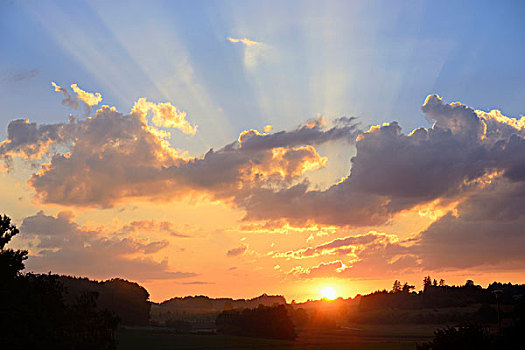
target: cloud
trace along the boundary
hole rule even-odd
[[[150,255],[160,251],[169,245],[167,241],[152,241],[134,238],[130,235],[122,238],[122,232],[107,232],[100,228],[90,229],[84,227],[73,221],[73,213],[65,211],[58,213],[57,217],[46,215],[42,210],[36,214],[25,218],[20,227],[21,234],[27,238],[36,239],[38,243],[35,248],[31,250],[30,258],[27,265],[28,269],[40,272],[52,270],[59,273],[88,275],[98,278],[106,278],[118,276],[133,279],[147,280],[184,278],[197,276],[195,273],[174,271],[169,270],[167,258],[159,262],[155,260]]]
[[[372,128],[358,137],[356,145],[357,152],[352,161],[351,172],[347,178],[323,191],[309,189],[308,183],[303,183],[279,190],[261,189],[244,198],[239,198],[239,206],[247,208],[247,220],[285,219],[296,224],[312,222],[330,225],[369,225],[385,223],[397,213],[421,204],[436,200],[446,201],[461,198],[484,187],[483,181],[494,174],[516,181],[525,180],[525,135],[523,126],[525,118],[520,121],[502,117],[499,112],[481,113],[459,103],[446,104],[437,95],[430,95],[421,109],[435,122],[431,129],[419,128],[407,135],[403,133],[397,122],[386,123]]]
[[[206,285],[215,284],[215,282],[196,281],[191,281],[193,282],[185,282],[181,283],[184,285]]]
[[[228,37],[227,40],[232,43],[242,45],[243,53],[244,54],[243,59],[244,66],[248,68],[253,68],[257,66],[261,59],[268,58],[272,56],[272,51],[270,46],[261,42],[254,41],[246,38],[236,38]]]
[[[134,105],[131,112],[139,115],[144,119],[150,110],[153,114],[152,123],[158,127],[176,128],[187,134],[194,135],[197,131],[197,126],[191,126],[186,119],[186,112],[181,112],[174,106],[169,103],[162,103],[156,104],[148,101],[144,98],[140,98]]]
[[[55,90],[55,92],[59,92],[63,94],[64,98],[61,103],[66,106],[71,108],[76,109],[79,107],[79,100],[72,96],[70,94],[67,90],[67,89],[63,87],[58,85],[54,82],[51,82],[51,83]]]
[[[102,100],[101,94],[97,92],[93,93],[87,92],[79,88],[77,84],[73,84],[70,86],[76,96],[72,96],[67,89],[63,87],[58,85],[54,82],[51,83],[56,92],[61,92],[64,97],[61,103],[66,106],[74,109],[78,109],[81,104],[84,106],[85,114],[88,115],[91,113],[92,107],[98,105]]]
[[[42,202],[66,205],[108,207],[133,198],[170,201],[186,196],[205,196],[225,201],[246,211],[245,220],[262,220],[289,223],[298,226],[310,223],[326,225],[351,226],[383,224],[400,212],[433,201],[443,202],[462,201],[483,189],[487,183],[506,179],[512,183],[525,180],[525,118],[520,120],[506,117],[497,111],[479,112],[459,103],[445,104],[441,98],[431,94],[421,109],[435,122],[430,129],[419,128],[405,135],[396,121],[375,126],[360,134],[354,119],[346,118],[330,121],[320,118],[308,122],[292,130],[275,132],[248,130],[240,134],[239,139],[218,150],[211,150],[201,157],[184,158],[168,144],[172,133],[148,124],[148,117],[158,118],[157,125],[168,125],[182,116],[176,108],[163,105],[155,107],[152,116],[148,116],[152,103],[145,100],[137,104],[132,113],[124,114],[104,105],[93,117],[85,120],[70,119],[67,123],[40,125],[24,120],[16,120],[9,123],[7,137],[0,145],[0,154],[5,159],[16,156],[38,159],[49,153],[53,157],[28,181]],[[325,190],[313,190],[305,174],[325,166],[326,158],[319,155],[314,146],[333,141],[355,142],[357,136],[356,151],[349,176]]]
[[[7,131],[7,138],[0,142],[0,160],[3,160],[9,169],[13,157],[22,157],[27,160],[35,159],[39,160],[50,151],[50,147],[59,143],[67,143],[70,139],[68,135],[72,134],[74,126],[73,119],[70,119],[70,123],[62,124],[48,124],[38,126],[35,122],[31,123],[26,119],[15,119],[8,124]]]
[[[366,278],[370,276],[380,277],[395,273],[423,271],[439,271],[459,269],[482,269],[519,270],[525,268],[525,254],[522,248],[525,243],[524,229],[525,225],[525,214],[522,209],[525,205],[525,183],[511,181],[503,177],[486,183],[483,188],[470,195],[453,210],[441,217],[420,233],[405,241],[399,241],[395,235],[389,235],[372,232],[365,234],[340,238],[315,246],[274,254],[274,258],[297,259],[317,259],[335,258],[339,259],[308,267],[298,266],[289,271],[288,275],[301,278],[338,277]]]
[[[247,250],[249,248],[245,245],[241,245],[241,246],[234,248],[231,249],[227,251],[227,256],[232,257],[243,255]]]
[[[455,213],[449,213],[432,224],[417,237],[417,243],[414,247],[415,252],[421,257],[423,266],[428,269],[460,269],[486,266],[498,266],[509,269],[522,269],[525,265],[525,253],[522,248],[525,244],[525,214],[523,210],[525,206],[525,184],[521,182],[517,183],[504,179],[493,183],[483,190],[471,196],[459,205]]]
[[[79,100],[83,102],[87,105],[91,107],[97,105],[102,101],[102,97],[100,93],[97,92],[95,93],[86,92],[79,88],[77,84],[72,84],[71,87],[74,92],[75,92],[76,96]]]
[[[42,202],[67,205],[109,207],[127,199],[140,198],[169,201],[185,196],[203,195],[218,199],[230,200],[237,197],[249,196],[253,187],[285,188],[308,172],[323,167],[327,157],[321,157],[313,146],[327,142],[341,140],[353,142],[358,132],[354,119],[339,119],[330,124],[322,118],[310,121],[294,130],[277,132],[273,134],[251,130],[241,133],[239,139],[216,151],[212,149],[202,157],[185,158],[170,145],[171,133],[149,124],[148,116],[158,125],[171,127],[178,123],[183,130],[191,133],[196,130],[181,121],[182,116],[175,107],[168,104],[156,105],[140,98],[130,114],[119,113],[114,107],[103,106],[91,117],[83,120],[72,118],[66,123],[39,126],[26,120],[15,120],[9,124],[7,137],[0,145],[0,157],[9,162],[13,157],[22,155],[32,160],[42,161],[49,159],[29,180],[29,184],[35,189],[37,198]],[[148,115],[149,110],[154,111],[152,116]]]
[[[257,42],[246,38],[236,38],[228,37],[227,40],[233,43],[241,43],[247,46],[262,45],[262,43],[261,42]]]
[[[328,262],[323,262],[315,266],[308,268],[304,268],[299,266],[292,269],[288,274],[298,277],[307,278],[334,277],[334,275],[339,273],[345,270],[346,266],[343,262],[339,260]]]
[[[284,253],[278,253],[273,256],[278,257],[284,257],[298,259],[320,256],[321,255],[354,255],[354,252],[361,247],[372,244],[372,243],[377,244],[388,242],[393,239],[393,237],[385,234],[381,234],[374,232],[370,232],[370,233],[344,237],[345,238],[338,238],[326,243],[314,247],[310,247]]]
[[[31,70],[26,70],[21,72],[12,74],[3,79],[5,80],[4,81],[11,83],[15,83],[27,80],[29,80],[35,77],[39,74],[39,70],[37,69],[29,69]]]
[[[393,272],[419,269],[420,265],[418,258],[412,249],[411,245],[406,242],[402,242],[394,235],[371,231],[366,234],[362,234],[340,238],[315,246],[287,252],[283,254],[277,253],[273,258],[301,259],[314,258],[337,257],[337,260],[333,260],[308,267],[297,266],[290,270],[287,274],[294,277],[304,278],[335,277],[367,278],[371,276],[387,276]]]
[[[128,234],[145,232],[143,233],[153,232],[151,231],[157,232],[166,233],[174,237],[186,238],[190,236],[179,233],[171,222],[167,221],[163,221],[159,222],[154,220],[141,220],[139,221],[133,221],[121,227],[118,232],[119,233]]]

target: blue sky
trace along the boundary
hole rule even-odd
[[[363,125],[396,120],[408,131],[425,123],[419,109],[428,93],[436,93],[448,100],[457,100],[484,110],[499,108],[507,115],[518,116],[525,110],[525,44],[524,3],[519,1],[483,2],[374,1],[370,2],[193,1],[109,2],[105,1],[29,2],[6,1],[1,4],[0,38],[2,47],[0,92],[2,107],[0,121],[3,137],[8,121],[16,117],[26,117],[38,121],[62,121],[71,111],[57,103],[59,97],[52,90],[50,80],[65,85],[77,82],[84,90],[101,92],[106,103],[126,112],[138,97],[146,97],[157,102],[168,101],[188,113],[188,119],[200,125],[200,135],[194,140],[186,139],[183,144],[196,152],[223,145],[236,137],[241,130],[272,124],[277,130],[293,127],[302,121],[319,115],[360,117]],[[248,48],[241,43],[228,42],[227,37],[245,38],[262,43],[264,48],[255,53],[255,64],[246,67],[244,56]],[[18,81],[12,77],[34,71],[34,77]]]

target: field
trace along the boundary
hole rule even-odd
[[[229,336],[218,334],[178,334],[148,329],[128,329],[119,331],[119,349],[127,350],[142,349],[256,349],[262,350],[269,349],[273,350],[298,349],[319,350],[323,349],[330,350],[348,349],[353,350],[413,350],[417,342],[425,341],[431,338],[435,329],[439,327],[434,325],[409,325],[389,326],[360,326],[356,328],[347,327],[335,330],[323,330],[307,329],[303,330],[295,342],[253,338]]]

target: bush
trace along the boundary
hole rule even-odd
[[[485,328],[475,324],[468,324],[457,327],[448,327],[436,330],[434,339],[430,342],[416,345],[416,350],[487,350],[496,349],[494,339]]]

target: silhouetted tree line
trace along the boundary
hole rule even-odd
[[[287,309],[284,305],[280,305],[271,307],[260,305],[258,308],[252,309],[234,310],[224,311],[219,314],[216,320],[217,331],[226,334],[256,337],[294,340],[297,336],[294,325],[288,314]]]
[[[1,348],[8,349],[116,349],[117,344],[115,334],[118,324],[118,318],[112,313],[106,310],[101,311],[96,308],[97,294],[89,292],[78,295],[72,303],[67,304],[64,299],[65,289],[57,275],[38,275],[29,273],[23,274],[24,265],[28,252],[24,250],[13,250],[5,246],[19,232],[6,215],[0,215],[0,322]]]
[[[148,300],[150,295],[145,288],[136,283],[122,279],[116,278],[105,281],[93,281],[86,278],[82,278],[67,276],[60,276],[59,280],[64,286],[66,290],[65,299],[67,303],[72,302],[80,295],[87,292],[98,294],[97,307],[101,310],[109,310],[118,316],[122,324],[127,325],[149,325],[151,304]]]
[[[286,304],[286,301],[284,297],[279,295],[272,295],[262,294],[261,296],[251,299],[212,298],[202,295],[195,296],[177,297],[167,300],[159,304],[160,308],[167,310],[185,310],[189,309],[204,310],[224,310],[238,308],[255,308],[260,305],[271,306],[278,304]]]
[[[484,288],[469,280],[462,286],[448,286],[443,279],[439,281],[428,276],[423,279],[423,290],[417,293],[411,291],[414,287],[396,280],[391,290],[378,291],[361,297],[358,309],[359,313],[352,315],[352,321],[363,323],[433,323],[462,322],[469,321],[473,322],[492,323],[497,322],[496,296],[494,292],[498,291],[499,304],[516,306],[525,294],[525,285],[504,284],[495,282]],[[476,310],[471,308],[467,312],[465,306],[482,305]],[[501,317],[506,317],[503,312]]]
[[[405,282],[405,286],[400,287],[400,283],[396,281],[391,291],[377,291],[368,295],[362,296],[359,307],[359,311],[364,311],[387,308],[408,309],[438,308],[451,307],[461,307],[476,304],[486,304],[495,302],[494,290],[502,290],[501,303],[512,304],[516,304],[520,296],[525,295],[525,285],[502,284],[495,282],[490,285],[485,289],[469,280],[463,286],[447,286],[442,279],[439,284],[435,279],[433,283],[429,277],[425,277],[423,290],[417,293],[409,291],[415,286],[408,286]]]

